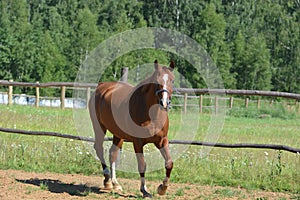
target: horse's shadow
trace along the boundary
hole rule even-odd
[[[103,190],[99,189],[99,187],[93,186],[88,186],[84,184],[74,184],[64,183],[58,180],[46,179],[40,179],[34,178],[36,179],[16,179],[16,181],[27,184],[29,184],[41,187],[41,188],[54,193],[67,193],[70,195],[75,196],[79,196],[81,197],[89,195],[90,193],[99,194],[107,194],[111,193],[111,191]],[[136,196],[130,195],[130,196],[115,192],[113,193],[123,197],[137,198]]]

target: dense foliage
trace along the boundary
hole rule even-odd
[[[122,0],[117,1],[105,0],[45,0],[41,1],[25,0],[0,0],[0,79],[29,82],[68,81],[74,81],[76,75],[88,53],[102,41],[117,33],[140,27],[163,27],[178,31],[187,35],[199,42],[206,50],[219,68],[226,88],[272,90],[300,93],[300,0],[258,0],[254,1],[234,0],[207,0],[203,1],[181,0],[146,0],[142,1]],[[134,67],[141,63],[151,63],[156,56],[166,63],[173,56],[181,73],[196,87],[205,87],[204,83],[191,66],[183,60],[167,52],[144,51],[133,52],[116,60],[102,78],[106,80],[119,79],[120,68],[124,66]]]

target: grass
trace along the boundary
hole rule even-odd
[[[184,196],[184,190],[185,189],[181,188],[177,190],[175,194],[177,196]]]
[[[41,183],[40,185],[40,189],[43,190],[48,190],[48,185],[45,183]]]
[[[214,191],[216,192],[213,192],[219,196],[226,198],[231,198],[235,196],[237,196],[237,192],[239,196],[241,193],[241,191],[236,191],[231,189],[225,188],[223,189],[218,189]]]
[[[202,157],[200,153],[204,148],[200,146],[192,146],[187,149],[175,161],[171,178],[172,182],[188,183],[240,187],[250,189],[258,189],[293,193],[297,199],[300,194],[300,187],[299,183],[300,177],[300,155],[282,151],[255,149],[234,149],[212,148],[207,156]],[[20,169],[28,171],[44,172],[46,171],[62,173],[78,173],[87,175],[94,174],[101,174],[102,170],[99,163],[89,151],[87,151],[84,142],[43,136],[29,136],[4,133],[0,133],[0,169]],[[252,108],[248,110],[230,110],[225,118],[225,123],[217,142],[232,143],[261,143],[282,144],[300,148],[300,118],[297,112],[290,113],[286,111],[281,114],[274,111],[258,111]],[[72,134],[77,134],[76,126],[71,109],[62,110],[55,108],[36,108],[25,106],[10,106],[0,105],[0,127],[14,128],[27,130],[50,131]],[[171,111],[170,116],[170,138],[185,138],[184,127],[178,127],[179,122],[184,121],[177,111]],[[194,139],[202,141],[206,136],[212,119],[210,114],[201,114]],[[165,172],[161,169],[146,174],[148,180],[162,180]],[[118,172],[119,177],[138,179],[138,174],[134,173]],[[271,116],[266,118],[261,118],[257,115],[244,114],[248,112],[257,112],[264,113],[268,112]],[[233,196],[232,191],[224,189],[216,192],[225,197]],[[183,190],[177,190],[175,195],[182,196]],[[124,144],[125,148],[132,149],[132,144]],[[176,131],[183,135],[176,136]],[[153,147],[149,144],[149,149]]]

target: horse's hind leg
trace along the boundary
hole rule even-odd
[[[122,146],[124,140],[114,136],[113,139],[113,143],[110,149],[110,159],[111,173],[111,177],[113,185],[113,187],[115,190],[119,190],[122,191],[122,187],[121,186],[118,182],[116,176],[116,162],[119,151]]]
[[[100,127],[103,127],[100,131],[96,132],[95,133],[95,141],[94,148],[96,151],[96,153],[101,162],[103,170],[103,174],[105,178],[103,182],[104,186],[104,188],[108,190],[112,189],[112,184],[110,175],[110,171],[107,165],[106,164],[103,153],[103,144],[106,131],[107,130],[102,126]]]
[[[104,177],[105,177],[104,181],[104,185],[105,189],[112,189],[112,185],[110,177],[110,173],[109,169],[106,164],[103,154],[103,144],[105,135],[107,130],[105,126],[99,123],[98,118],[96,113],[95,96],[93,93],[89,102],[89,112],[92,123],[95,136],[95,139],[94,148],[98,157],[100,160],[102,165]]]

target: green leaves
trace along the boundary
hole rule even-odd
[[[240,31],[237,36],[233,42],[232,53],[233,51],[233,57],[234,63],[233,72],[236,73],[237,87],[238,89],[261,90],[267,90],[271,89],[271,75],[270,54],[267,48],[265,40],[262,36],[252,37],[247,40]]]
[[[118,1],[104,0],[94,0],[80,1],[76,0],[60,1],[19,1],[1,0],[0,5],[0,79],[13,79],[17,81],[38,81],[42,82],[51,81],[74,81],[78,70],[84,70],[83,64],[88,55],[98,44],[111,36],[128,30],[147,26],[152,27],[162,27],[178,31],[192,38],[201,44],[210,56],[220,71],[226,88],[269,90],[274,90],[300,93],[300,88],[300,20],[299,3],[293,0],[281,1],[244,1],[240,0],[230,1],[206,1],[198,2],[187,0],[175,1],[163,0],[149,1],[151,0],[139,1],[122,0]],[[193,87],[205,87],[205,83],[200,74],[196,73],[195,68],[181,58],[170,53],[149,50],[141,52],[132,52],[115,61],[102,77],[101,81],[118,80],[121,67],[133,67],[145,63],[152,63],[154,59],[159,59],[167,63],[173,58],[178,66],[178,70]],[[181,86],[186,84],[182,81]]]

